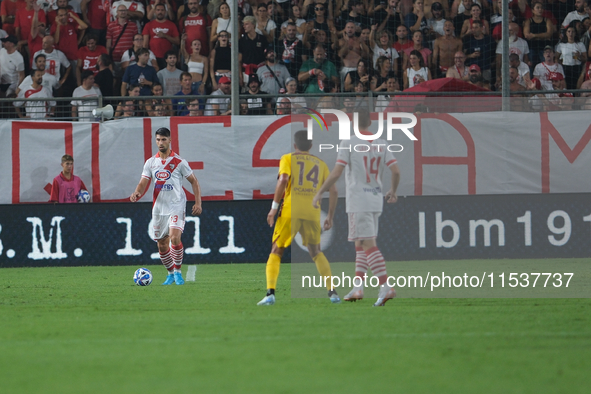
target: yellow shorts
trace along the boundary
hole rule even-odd
[[[273,241],[278,247],[285,248],[291,245],[293,237],[299,232],[302,238],[302,242],[304,246],[310,245],[319,245],[321,230],[319,221],[306,220],[302,219],[293,219],[289,217],[280,216],[277,219],[274,230],[273,237]]]

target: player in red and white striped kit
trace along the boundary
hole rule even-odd
[[[363,140],[352,134],[350,140],[343,140],[340,144],[335,167],[315,197],[313,203],[315,207],[321,199],[322,194],[336,182],[345,170],[346,172],[346,210],[348,214],[349,228],[349,241],[355,241],[356,259],[355,276],[363,279],[370,267],[374,276],[378,277],[380,288],[377,301],[373,306],[383,306],[386,301],[396,296],[395,290],[387,285],[387,272],[384,258],[376,244],[379,219],[383,209],[382,177],[387,167],[391,173],[391,188],[387,193],[385,197],[388,203],[395,203],[397,199],[396,191],[400,180],[400,174],[395,157],[387,149],[387,141],[380,139],[369,141]],[[358,125],[361,134],[370,134],[367,130],[372,123],[367,110],[358,110]],[[347,301],[355,301],[363,298],[364,289],[362,280],[361,286],[353,288],[343,299]]]
[[[154,238],[157,242],[161,260],[168,272],[167,277],[163,285],[169,285],[173,283],[180,285],[184,284],[181,272],[184,248],[180,239],[185,226],[186,196],[182,186],[183,179],[187,179],[191,185],[195,199],[195,203],[192,208],[192,214],[200,215],[202,211],[200,186],[186,160],[179,157],[170,147],[170,130],[164,127],[159,129],[154,133],[159,152],[146,161],[139,184],[129,199],[133,202],[138,201],[143,195],[152,180],[154,180],[152,219],[154,234]]]

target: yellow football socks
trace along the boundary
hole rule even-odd
[[[316,265],[317,269],[319,273],[322,277],[328,277],[326,283],[328,291],[333,290],[331,284],[331,279],[330,281],[331,274],[331,270],[330,265],[327,259],[324,254],[320,251],[313,259]]]
[[[266,267],[267,289],[276,289],[277,281],[279,274],[280,270],[281,256],[277,255],[278,254],[271,253],[269,256]]]

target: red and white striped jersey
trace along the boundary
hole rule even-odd
[[[362,140],[353,134],[350,140],[341,140],[337,157],[337,164],[345,166],[346,186],[346,213],[363,212],[382,212],[384,196],[382,179],[385,169],[397,162],[393,154],[387,150],[388,142],[381,139],[370,141]]]
[[[166,160],[161,159],[159,153],[147,160],[143,168],[142,177],[154,181],[153,200],[153,215],[163,215],[178,214],[178,212],[185,212],[187,198],[182,186],[183,180],[191,175],[192,171],[187,161],[183,159],[174,152],[172,152]]]

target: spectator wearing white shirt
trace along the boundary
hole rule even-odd
[[[207,116],[230,115],[232,110],[229,107],[230,102],[230,98],[211,98],[208,99],[205,107],[205,111],[204,115]],[[220,79],[218,83],[219,89],[211,93],[211,96],[227,95],[231,94],[231,79],[225,76]]]
[[[529,47],[527,41],[517,36],[519,29],[519,25],[514,22],[510,22],[508,27],[509,33],[509,54],[516,54],[519,56],[519,60],[530,66],[529,55]],[[499,76],[501,75],[502,58],[502,40],[497,44],[496,53],[496,67],[497,71],[496,75]]]
[[[124,52],[121,58],[121,67],[123,71],[128,67],[137,63],[136,56],[136,52],[140,49],[144,48],[143,43],[144,42],[142,34],[136,34],[133,39],[133,47],[129,49]],[[156,58],[153,52],[149,49],[149,63],[157,70],[159,70]]]
[[[56,101],[40,100],[38,101],[16,101],[12,104],[16,107],[17,114],[19,118],[38,119],[44,119],[48,117],[48,115],[53,114],[56,105]],[[30,88],[19,92],[18,99],[43,99],[54,98],[50,91],[42,86],[43,72],[39,70],[33,70],[31,74],[32,78],[32,84]],[[24,105],[26,109],[26,113],[24,116],[19,108]]]
[[[124,5],[128,11],[128,15],[130,20],[140,21],[144,18],[145,10],[144,5],[140,2],[132,1],[120,0],[112,3],[110,13],[111,13],[112,21],[117,21],[117,9],[120,5]],[[138,29],[140,27],[138,24]]]
[[[566,29],[572,21],[577,20],[581,21],[585,18],[590,16],[585,12],[585,7],[587,4],[587,0],[575,0],[575,10],[568,13],[562,23],[562,27]]]
[[[59,82],[56,77],[46,72],[45,73],[46,63],[46,56],[43,54],[38,54],[35,60],[36,69],[43,72],[43,78],[42,85],[46,88],[51,92],[60,87]],[[32,85],[32,78],[29,74],[18,87],[16,94],[20,93],[21,90],[26,89],[30,89]]]
[[[15,49],[19,39],[11,35],[1,39],[2,43],[4,44],[4,48],[0,49],[0,90],[7,96],[14,96],[17,88],[24,79],[25,77],[25,68],[23,56]]]
[[[275,31],[277,27],[276,23],[269,17],[266,3],[260,3],[255,14],[256,18],[256,33],[266,36],[268,42],[274,42],[275,35]]]
[[[551,74],[555,74],[557,73],[562,74],[563,79],[561,81],[562,84],[561,89],[565,89],[566,85],[564,81],[564,72],[563,67],[559,63],[555,62],[554,53],[554,49],[549,45],[544,48],[543,57],[544,55],[544,61],[536,65],[533,74],[534,77],[539,79],[541,86],[544,90],[553,90],[553,86],[551,81],[549,77]]]
[[[566,30],[566,34],[556,46],[555,55],[559,63],[561,63],[564,69],[566,84],[566,89],[576,89],[577,80],[581,72],[582,64],[585,64],[587,57],[587,50],[584,45],[584,44],[579,41],[575,26],[569,26]]]
[[[44,36],[42,43],[42,49],[36,52],[33,57],[35,59],[40,54],[44,54],[46,57],[46,66],[45,71],[50,74],[54,75],[59,81],[59,85],[63,85],[71,71],[71,65],[63,52],[54,48],[54,38],[51,36]],[[61,69],[62,65],[65,69],[63,77],[61,74]],[[36,65],[34,64],[32,69],[36,69]]]
[[[510,54],[509,59],[510,67],[515,67],[518,71],[518,76],[516,82],[525,87],[527,86],[531,78],[530,75],[530,68],[524,63],[519,60],[519,56],[516,54]]]
[[[91,111],[99,107],[98,97],[102,96],[100,89],[94,86],[94,73],[89,70],[84,70],[81,74],[82,84],[74,90],[72,97],[75,99],[71,101],[72,109],[72,117],[74,120],[91,122],[96,120]],[[78,98],[88,98],[96,96],[97,100],[75,100]]]

